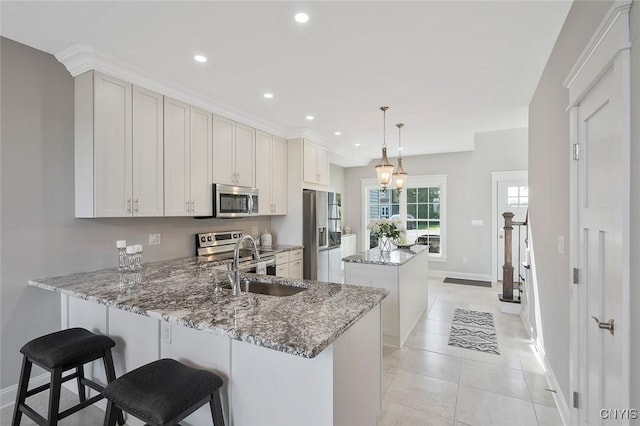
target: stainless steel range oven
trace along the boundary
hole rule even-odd
[[[227,231],[223,232],[213,232],[196,234],[196,252],[198,256],[198,262],[214,262],[233,259],[233,250],[238,239],[243,235],[243,231]],[[239,252],[239,269],[244,272],[251,272],[255,273],[258,265],[254,260],[250,249],[245,248],[241,248]],[[264,252],[260,251],[260,263],[264,263],[267,275],[276,275],[276,267],[275,256],[270,252]]]

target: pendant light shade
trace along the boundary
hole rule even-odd
[[[379,164],[375,166],[377,175],[377,178],[379,183],[384,190],[392,182],[392,175],[394,167],[388,160],[387,156],[386,137],[386,112],[388,109],[388,107],[384,106],[379,109],[383,111],[383,135],[382,156],[381,160]]]
[[[405,171],[402,165],[402,158],[401,135],[401,129],[404,125],[403,123],[399,123],[395,125],[398,127],[399,135],[398,139],[399,143],[398,166],[395,173],[393,173],[393,178],[396,188],[400,193],[405,186],[407,181],[408,175]]]

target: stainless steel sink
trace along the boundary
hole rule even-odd
[[[241,292],[248,292],[272,296],[285,297],[294,295],[307,289],[303,287],[298,287],[254,280],[241,279],[239,284]]]

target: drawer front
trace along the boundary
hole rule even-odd
[[[279,253],[275,255],[276,263],[276,265],[280,265],[286,263],[288,263],[290,260],[289,256],[289,252],[282,252],[284,253]]]
[[[276,276],[281,277],[289,278],[290,276],[290,266],[289,262],[284,264],[278,265],[276,267]]]
[[[292,262],[303,259],[303,250],[301,249],[297,250],[295,250],[290,252],[290,261]]]

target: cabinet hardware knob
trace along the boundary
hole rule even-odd
[[[190,213],[190,203],[188,199],[186,202],[186,212],[189,213]]]
[[[128,213],[132,213],[131,204],[131,198],[128,198],[127,201],[127,211]]]
[[[599,328],[608,330],[611,334],[612,335],[614,335],[614,319],[611,319],[607,322],[601,322],[597,317],[593,316],[592,317],[598,325]]]
[[[137,197],[135,200],[135,213],[139,213],[139,200]]]
[[[195,201],[191,201],[191,213],[195,213]]]

